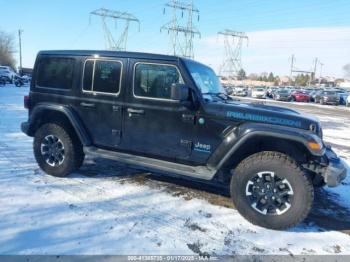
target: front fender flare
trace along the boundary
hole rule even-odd
[[[325,151],[325,146],[319,151],[312,151],[308,146],[308,142],[320,140],[317,135],[309,131],[289,127],[279,126],[257,123],[246,123],[248,124],[243,124],[236,127],[232,128],[230,132],[226,133],[221,143],[213,153],[210,157],[208,161],[208,167],[213,168],[219,170],[229,158],[231,156],[248,140],[258,136],[263,137],[271,137],[288,140],[292,142],[297,142],[303,144],[310,154],[316,156],[320,156],[324,155]]]

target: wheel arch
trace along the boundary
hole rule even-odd
[[[274,126],[257,123],[247,123],[232,129],[228,134],[224,136],[223,141],[211,156],[208,161],[208,166],[219,170],[228,166],[234,166],[236,165],[245,158],[252,154],[264,151],[274,151],[286,154],[293,158],[300,163],[304,163],[313,157],[321,157],[324,153],[324,148],[318,152],[312,150],[308,148],[308,143],[315,140],[315,134],[298,129],[281,126]]]
[[[298,141],[293,140],[286,138],[277,138],[271,135],[256,134],[245,140],[241,143],[239,147],[231,152],[229,154],[224,162],[220,164],[221,169],[222,168],[228,167],[232,168],[236,167],[241,161],[250,156],[256,153],[267,151],[272,151],[281,153],[285,154],[289,156],[299,163],[304,163],[308,161],[309,151],[304,144]]]
[[[68,125],[75,134],[79,139],[81,143],[85,146],[91,145],[91,140],[82,122],[73,110],[66,106],[61,105],[45,104],[40,104],[35,107],[30,114],[29,118],[29,122],[28,135],[33,136],[38,128],[44,124],[49,123],[59,123],[64,125]]]

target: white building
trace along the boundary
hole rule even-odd
[[[349,91],[350,91],[350,81],[345,81],[341,83],[340,82],[339,87],[340,87],[345,89]]]

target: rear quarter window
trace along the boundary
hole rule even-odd
[[[73,74],[75,62],[76,61],[72,58],[45,57],[43,57],[39,60],[37,72],[36,86],[41,87],[59,89],[64,89],[66,90],[72,87]]]

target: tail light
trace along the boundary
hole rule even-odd
[[[30,105],[30,100],[28,95],[26,96],[24,96],[24,108],[29,109]]]

